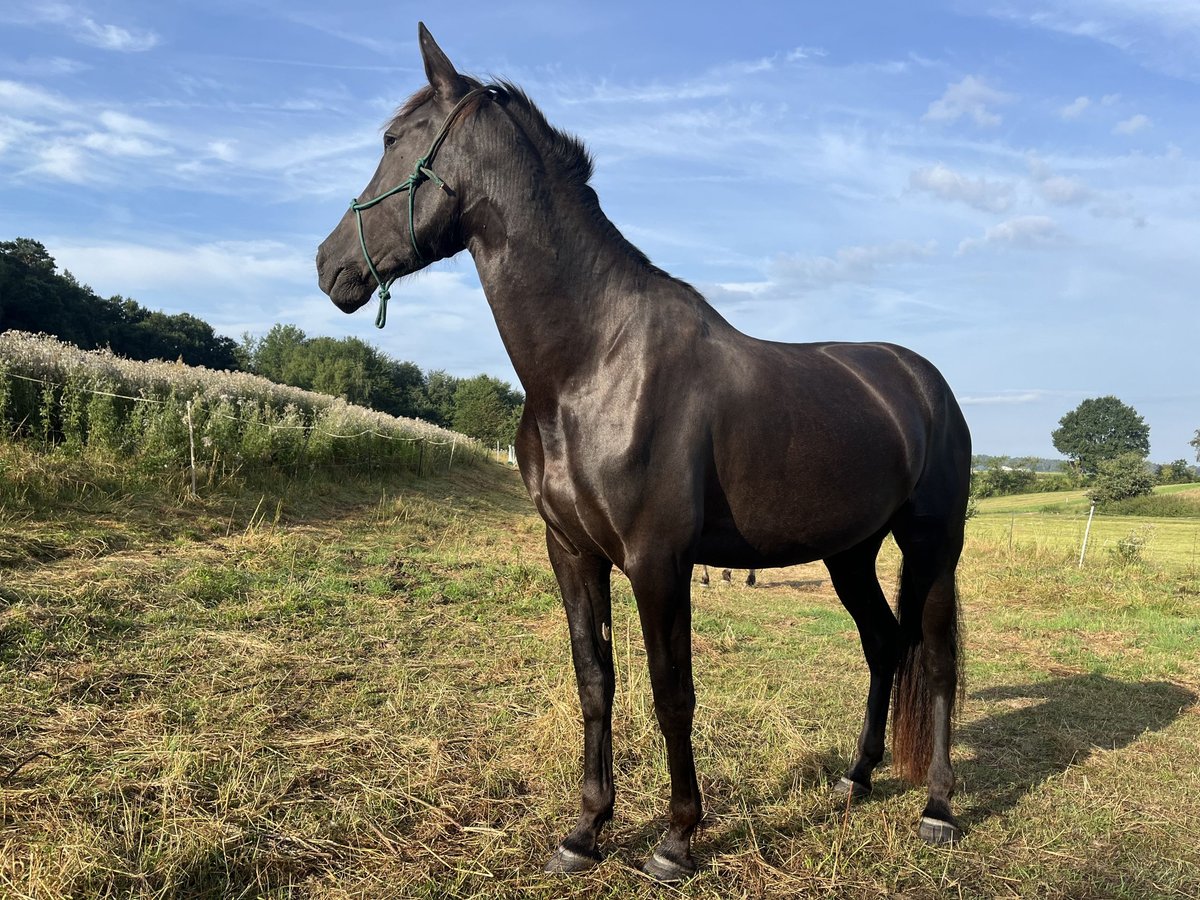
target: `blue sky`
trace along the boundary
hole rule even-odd
[[[380,125],[422,81],[415,25],[422,18],[462,72],[510,78],[523,86],[554,123],[581,136],[596,158],[595,185],[607,214],[656,264],[693,283],[744,332],[779,340],[889,340],[913,347],[939,365],[961,399],[979,452],[1055,456],[1049,436],[1060,417],[1087,397],[1115,394],[1141,412],[1151,427],[1152,459],[1195,458],[1187,443],[1200,425],[1196,298],[1200,267],[1200,4],[1192,0],[1091,0],[798,3],[459,2],[451,4],[254,0],[152,3],[7,1],[0,9],[0,239],[40,239],[63,266],[105,296],[119,292],[155,309],[192,312],[234,338],[289,321],[313,335],[358,335],[398,358],[464,375],[485,371],[515,381],[468,255],[436,265],[395,289],[386,331],[375,332],[369,309],[347,318],[317,290],[314,250],[369,178],[380,151]]]

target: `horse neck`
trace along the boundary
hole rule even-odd
[[[493,186],[488,195],[471,203],[463,216],[465,237],[506,349],[527,394],[532,398],[554,396],[578,373],[595,371],[632,312],[639,292],[652,280],[670,278],[646,262],[598,208],[588,202],[589,187],[566,183],[534,166],[520,166],[525,175],[516,175],[511,164],[505,168],[510,175],[499,185],[496,178],[486,180]]]

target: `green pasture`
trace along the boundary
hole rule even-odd
[[[1091,504],[1083,490],[1067,492],[1024,494],[978,500],[977,514],[967,523],[968,542],[977,541],[1009,548],[1017,555],[1030,554],[1079,558]],[[1174,569],[1195,572],[1200,564],[1200,484],[1157,486],[1155,494],[1196,496],[1197,515],[1193,517],[1107,515],[1099,509],[1093,517],[1084,564],[1107,562],[1122,555],[1122,543],[1129,547],[1131,541],[1142,561]]]
[[[272,480],[224,480],[192,496],[183,478],[152,479],[81,458],[43,455],[0,441],[0,897],[10,900],[77,898],[373,898],[930,898],[1197,898],[1200,886],[1200,581],[1184,567],[1118,563],[1099,550],[1082,570],[1072,565],[1070,541],[1037,544],[1021,530],[1051,515],[982,503],[960,571],[968,679],[953,752],[965,841],[954,848],[928,848],[916,836],[924,794],[881,767],[872,799],[850,809],[829,790],[852,757],[868,679],[857,637],[820,564],[760,572],[760,585],[693,585],[697,709],[695,748],[707,813],[694,845],[701,873],[675,890],[649,884],[636,868],[663,832],[668,796],[666,770],[629,583],[614,577],[616,817],[604,834],[605,863],[579,878],[547,878],[540,868],[577,813],[582,728],[565,624],[538,521],[514,471],[487,463],[423,477],[289,475]],[[897,559],[892,545],[879,565],[887,591],[893,590]],[[1018,517],[1011,552],[1005,529]]]

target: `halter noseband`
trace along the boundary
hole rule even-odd
[[[409,193],[408,204],[411,246],[418,260],[423,263],[430,263],[419,250],[415,233],[415,196],[417,188],[425,181],[431,180],[448,193],[453,193],[446,183],[431,168],[434,158],[460,110],[473,98],[483,95],[495,95],[492,87],[478,87],[467,92],[456,104],[447,116],[425,155],[417,159],[411,175],[397,186],[367,201],[351,200],[349,208],[355,212],[360,245],[369,270],[377,282],[380,302],[376,320],[376,327],[381,329],[385,326],[387,301],[390,297],[390,285],[395,279],[384,282],[372,260],[366,245],[361,212],[374,206],[390,196],[405,191]]]

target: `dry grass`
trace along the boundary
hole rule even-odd
[[[634,867],[660,835],[666,806],[665,767],[628,585],[615,579],[617,819],[606,833],[607,862],[575,881],[545,878],[540,865],[574,818],[582,737],[565,627],[538,525],[512,472],[491,467],[418,482],[292,485],[281,500],[266,486],[175,505],[176,496],[152,496],[142,487],[31,511],[0,510],[0,856],[0,897],[793,897],[1194,897],[1200,894],[1200,714],[1200,582],[1177,570],[1096,565],[1078,571],[1062,553],[1009,554],[1004,543],[973,539],[963,570],[971,684],[955,750],[967,842],[953,850],[925,848],[914,832],[923,797],[881,769],[875,799],[850,811],[830,799],[829,785],[849,762],[867,679],[856,636],[819,565],[764,572],[759,587],[696,585],[697,756],[708,812],[696,846],[703,872],[676,892],[648,885]],[[880,567],[889,583],[897,564],[892,547]]]

